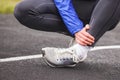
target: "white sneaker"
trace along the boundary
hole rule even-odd
[[[74,67],[76,64],[77,63],[79,62],[79,59],[77,55],[75,53],[77,52],[75,50],[71,48],[72,49],[68,48],[59,48],[49,47],[45,47],[47,48],[42,48],[42,50],[44,54],[44,58],[47,64],[52,67]]]
[[[74,67],[77,63],[82,62],[87,58],[87,54],[91,48],[90,46],[83,46],[76,43],[74,39],[73,39],[69,45],[69,48],[56,48],[52,47],[42,48],[43,54],[44,54],[44,58],[47,64],[52,67]]]
[[[44,58],[47,64],[52,67],[74,67],[77,63],[82,62],[86,59],[88,51],[90,50],[90,47],[86,46],[82,46],[78,44],[75,44],[75,45],[69,48],[58,48],[50,47],[44,48],[42,49],[44,56]]]

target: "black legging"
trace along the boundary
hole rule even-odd
[[[116,26],[120,19],[120,0],[73,0],[73,4],[77,13],[79,17],[84,23],[84,25],[86,24],[90,24],[91,28],[87,31],[93,36],[94,36],[96,41],[94,42],[97,42],[102,35],[107,31],[112,29]],[[57,8],[56,8],[53,0],[22,0],[16,7],[14,13],[15,17],[17,18],[19,22],[28,27],[34,29],[46,31],[61,32],[69,33],[62,20],[58,12]]]

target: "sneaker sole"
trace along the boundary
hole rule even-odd
[[[49,66],[53,68],[58,67],[58,68],[67,67],[71,67],[71,68],[76,66],[76,64],[72,65],[68,65],[64,66],[65,65],[61,66],[63,65],[57,65],[50,63],[45,57],[44,59],[45,63]]]

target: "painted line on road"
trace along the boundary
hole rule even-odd
[[[19,61],[24,60],[35,59],[43,57],[43,55],[41,54],[37,55],[33,55],[25,56],[13,57],[0,59],[0,62],[6,62]]]
[[[37,55],[31,55],[25,56],[13,57],[0,59],[0,62],[10,62],[17,61],[26,60],[33,59],[42,58],[44,56],[41,54]],[[110,49],[120,49],[120,45],[114,45],[110,46],[97,46],[90,50],[93,51],[99,50]]]
[[[92,49],[90,50],[93,51],[99,50],[112,49],[120,49],[120,45],[114,45],[110,46],[99,46],[95,47]]]

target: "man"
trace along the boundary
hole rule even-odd
[[[116,26],[120,19],[120,0],[23,0],[16,6],[14,14],[16,18],[17,18],[19,22],[28,27],[34,29],[46,31],[62,32],[66,32],[68,35],[70,32],[71,36],[76,40],[72,42],[72,46],[71,46],[68,48],[61,48],[47,47],[42,49],[42,50],[44,54],[44,58],[48,65],[52,67],[72,67],[76,65],[76,64],[85,60],[87,56],[88,51],[90,50],[105,32],[112,29]]]

